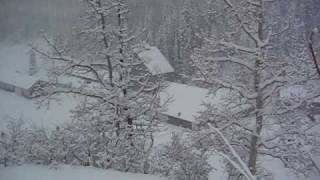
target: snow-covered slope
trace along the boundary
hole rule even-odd
[[[35,125],[48,128],[53,128],[57,125],[59,125],[69,120],[70,115],[70,110],[74,108],[79,101],[69,96],[62,96],[60,101],[52,101],[47,108],[47,106],[43,106],[39,109],[35,101],[30,99],[27,99],[14,93],[4,91],[0,89],[0,131],[4,129],[6,121],[13,118],[18,119],[21,117],[28,125],[36,124]]]
[[[40,166],[22,165],[24,166],[5,168],[0,169],[0,179],[3,180],[165,180],[167,179],[154,176],[141,174],[126,173],[110,170],[106,170],[89,167],[80,167],[66,166],[58,167],[58,169],[50,169],[47,167]]]
[[[261,159],[262,165],[269,171],[271,171],[273,176],[274,180],[318,180],[320,179],[320,175],[316,173],[311,175],[308,177],[300,176],[294,173],[293,170],[292,170],[285,168],[280,160],[268,157],[265,157]]]

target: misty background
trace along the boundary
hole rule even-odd
[[[130,25],[134,31],[140,31],[143,29],[147,29],[144,34],[144,38],[148,43],[158,46],[176,69],[181,72],[185,72],[180,66],[185,67],[190,56],[190,49],[201,46],[202,40],[197,37],[197,34],[204,33],[209,35],[225,21],[221,18],[221,22],[212,21],[207,13],[210,9],[210,4],[215,4],[214,0],[199,0],[195,1],[189,0],[131,0],[130,5],[129,27]],[[68,39],[76,38],[76,33],[77,26],[81,26],[80,21],[85,14],[83,1],[79,0],[0,0],[0,43],[7,43],[12,44],[39,38],[43,32],[47,33],[53,37],[68,37]],[[276,19],[271,16],[286,17],[279,21],[284,21],[289,17],[294,17],[304,25],[298,30],[300,34],[308,33],[313,28],[319,25],[320,13],[320,0],[282,0],[274,4],[273,11],[269,15],[273,21]],[[186,36],[189,42],[190,47],[186,47],[186,42],[181,40],[181,36]]]

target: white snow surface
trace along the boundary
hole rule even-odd
[[[205,109],[204,108],[203,103],[208,102],[208,96],[209,90],[202,88],[177,83],[169,82],[167,87],[160,94],[160,98],[161,104],[166,106],[163,114],[182,119],[191,122],[196,122],[196,117],[200,115],[199,112]]]
[[[49,106],[42,106],[40,109],[38,104],[36,104],[35,100],[25,98],[14,93],[4,91],[0,89],[0,131],[5,129],[6,122],[12,118],[17,119],[22,118],[26,125],[34,125],[47,128],[53,128],[64,123],[70,120],[71,110],[79,103],[79,100],[73,97],[69,96],[61,96],[61,101],[51,101]]]
[[[139,53],[138,52],[138,56],[144,61],[144,63],[151,73],[153,75],[163,74],[173,72],[175,71],[168,61],[157,47],[148,47],[146,50]]]
[[[274,180],[318,180],[320,179],[320,175],[318,174],[313,174],[308,177],[307,177],[300,175],[295,174],[292,170],[285,168],[280,160],[274,158],[268,157],[264,157],[260,160],[262,164],[267,170],[272,172],[272,177],[273,175]]]
[[[21,116],[28,126],[33,124],[47,128],[52,128],[70,120],[71,111],[80,100],[69,96],[62,96],[60,102],[52,101],[49,107],[43,107],[39,109],[34,100],[26,99],[14,93],[7,92],[0,89],[0,131],[4,130],[6,121],[11,117],[17,119]],[[117,171],[97,169],[89,167],[62,166],[57,170],[41,166],[22,165],[24,166],[5,168],[0,169],[0,180],[103,180],[165,180],[162,178],[138,174],[122,173]],[[216,97],[211,99],[208,95],[209,90],[192,86],[170,82],[168,87],[160,94],[162,104],[169,98],[172,98],[166,107],[167,111],[164,114],[194,122],[200,111],[204,110],[203,103],[218,103],[221,98],[226,95],[224,91],[217,92]],[[36,75],[29,78],[28,71],[29,56],[28,52],[30,48],[27,44],[21,44],[8,47],[0,46],[0,79],[9,81],[22,86],[28,86],[35,79],[40,79],[46,76],[46,71],[40,70]],[[319,180],[320,176],[307,178],[303,177],[297,178],[293,172],[283,167],[281,163],[273,159],[263,158],[261,160],[263,165],[274,173],[274,180]],[[151,47],[151,49],[139,55],[145,55],[146,59],[151,61],[147,67],[152,69],[153,73],[157,74],[174,71],[171,66],[156,47]],[[155,145],[165,144],[169,140],[173,132],[183,134],[186,129],[168,125],[164,125],[155,136]],[[225,180],[226,173],[220,163],[223,163],[219,157],[212,157],[209,161],[217,170],[210,173],[210,180],[218,179]],[[282,97],[303,97],[307,94],[302,86],[284,89],[281,93]],[[38,65],[42,67],[43,63],[37,56]],[[320,102],[318,97],[314,102]]]
[[[221,89],[212,94],[209,93],[209,89],[202,88],[194,86],[183,84],[171,82],[165,83],[168,85],[160,94],[160,100],[161,104],[166,108],[163,114],[185,120],[191,122],[197,122],[197,117],[199,117],[200,113],[206,109],[205,104],[209,104],[214,105],[218,107],[222,107],[226,105],[223,103],[230,93],[230,91],[226,89]],[[247,108],[247,104],[243,106],[238,106],[232,109],[235,111],[239,111]]]
[[[23,166],[4,168],[0,169],[0,179],[3,180],[165,180],[167,179],[151,175],[128,173],[120,172],[112,170],[107,170],[90,167],[66,166],[57,167],[57,169],[49,168],[44,166],[24,165]]]

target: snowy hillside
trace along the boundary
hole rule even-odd
[[[55,128],[55,126],[60,125],[68,120],[70,116],[70,110],[76,106],[79,101],[71,97],[67,96],[63,96],[61,101],[53,101],[47,106],[42,106],[40,109],[35,100],[27,99],[18,95],[17,94],[0,90],[0,130],[4,130],[6,121],[13,119],[11,118],[17,119],[21,118],[25,121],[26,125],[36,125],[41,127],[50,128]]]
[[[0,0],[0,180],[320,180],[320,0],[80,0]]]
[[[84,167],[62,166],[55,169],[42,166],[24,165],[23,166],[4,168],[0,169],[0,179],[3,180],[165,180],[167,179],[154,176],[141,174],[125,173],[115,171],[111,170],[106,170],[98,169],[90,167]]]

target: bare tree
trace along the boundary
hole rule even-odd
[[[70,94],[75,95],[84,99],[73,112],[73,118],[77,123],[73,124],[77,126],[74,130],[79,132],[77,139],[81,142],[83,142],[82,147],[75,151],[76,156],[81,157],[83,152],[86,152],[85,156],[89,165],[93,165],[106,168],[113,168],[125,171],[144,172],[143,167],[151,150],[153,143],[153,131],[157,121],[157,99],[159,88],[159,82],[155,83],[150,80],[150,74],[137,75],[131,70],[142,63],[136,56],[134,52],[134,47],[138,37],[130,34],[128,27],[128,16],[129,12],[127,0],[86,0],[87,14],[80,30],[78,46],[67,48],[63,46],[64,43],[53,43],[48,37],[44,37],[45,40],[52,49],[53,53],[49,54],[39,49],[35,48],[36,51],[49,60],[54,61],[55,65],[50,76],[52,80],[44,91],[50,92],[46,99],[59,94]],[[58,88],[59,78],[64,78],[67,77],[76,78],[78,83],[71,88]],[[85,150],[81,151],[83,147]]]
[[[219,86],[220,88],[213,87],[213,92],[218,94],[222,91],[225,95],[221,103],[207,105],[208,109],[201,115],[204,122],[211,124],[227,137],[231,145],[235,148],[242,158],[247,160],[249,169],[253,176],[263,176],[262,171],[258,172],[259,154],[268,155],[282,160],[286,167],[290,167],[301,173],[305,173],[315,168],[315,164],[312,163],[311,158],[302,146],[301,141],[306,142],[315,135],[305,130],[314,125],[304,114],[303,104],[307,99],[301,100],[290,105],[283,102],[280,95],[281,89],[288,86],[301,83],[310,79],[310,69],[299,73],[298,67],[303,65],[302,60],[306,53],[306,46],[298,47],[301,43],[295,44],[292,27],[299,25],[292,23],[290,18],[285,21],[275,21],[282,15],[272,11],[271,7],[279,2],[262,0],[246,1],[216,0],[211,12],[215,12],[216,21],[229,21],[222,27],[214,27],[214,32],[209,38],[205,38],[205,44],[194,52],[192,59],[198,68],[200,79],[212,86]],[[288,51],[296,51],[296,54],[289,53],[286,58],[282,56],[284,49],[278,45],[284,36],[291,38],[288,42],[295,48]],[[294,59],[295,63],[290,63],[287,59]],[[289,147],[294,144],[295,150]],[[273,13],[272,17],[266,16]],[[241,178],[236,175],[236,179]]]

